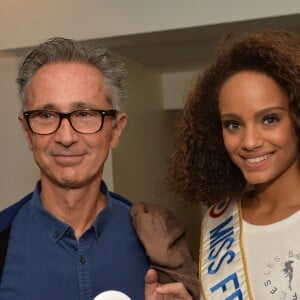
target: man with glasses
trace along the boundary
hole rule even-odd
[[[0,213],[0,300],[52,300],[56,299],[73,300],[90,300],[103,291],[110,290],[118,290],[135,300],[144,299],[144,277],[148,267],[148,260],[133,228],[130,216],[130,202],[120,196],[110,192],[102,180],[103,168],[111,148],[117,147],[119,139],[126,125],[127,115],[120,109],[125,93],[125,83],[126,73],[123,64],[113,59],[104,48],[85,48],[75,41],[62,38],[53,38],[38,46],[31,51],[20,66],[17,82],[22,103],[22,111],[19,116],[29,147],[40,170],[40,178],[34,191],[12,206]]]

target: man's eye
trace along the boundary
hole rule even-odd
[[[88,111],[80,111],[82,112],[78,112],[78,116],[81,117],[87,117],[91,116],[91,113]]]
[[[56,116],[55,113],[48,111],[40,111],[42,112],[37,112],[37,113],[32,115],[32,118],[37,118],[43,120],[47,120],[53,118],[57,117]]]
[[[82,111],[77,111],[74,116],[74,117],[83,119],[92,118],[96,117],[97,116],[97,112],[95,111],[84,110]]]
[[[48,119],[53,117],[53,114],[51,113],[44,113],[43,115],[42,113],[40,117],[43,118]]]

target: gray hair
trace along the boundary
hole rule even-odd
[[[47,41],[37,46],[31,50],[19,67],[18,75],[16,80],[20,97],[22,102],[22,109],[23,111],[27,100],[27,93],[28,87],[36,71],[44,65],[49,63],[62,62],[78,62],[88,64],[96,67],[101,73],[104,79],[106,96],[109,101],[111,101],[113,108],[119,111],[121,110],[121,105],[126,97],[126,90],[127,86],[126,82],[127,78],[127,72],[124,63],[112,57],[112,55],[106,48],[100,47],[85,47],[74,40],[59,37],[55,37],[47,40]]]

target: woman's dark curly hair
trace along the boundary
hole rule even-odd
[[[227,198],[239,197],[245,189],[246,182],[241,172],[230,159],[225,150],[222,134],[222,128],[218,108],[218,98],[221,87],[228,78],[237,73],[245,70],[263,73],[274,79],[289,96],[289,109],[296,135],[300,142],[300,36],[295,33],[281,30],[269,30],[256,31],[233,36],[220,44],[214,62],[205,69],[198,77],[190,92],[178,122],[175,149],[171,156],[167,181],[170,191],[180,195],[185,201],[202,203],[208,205],[214,204]]]

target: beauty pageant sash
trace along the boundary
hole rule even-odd
[[[201,232],[201,238],[199,264],[199,275],[203,299],[210,300],[253,300],[250,288],[242,244],[241,237],[242,228],[241,211],[240,204],[236,201],[225,201],[211,207],[206,213],[202,221]]]

